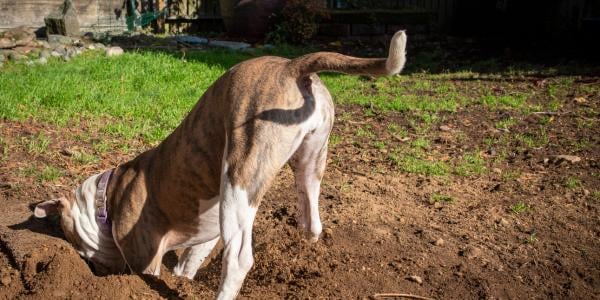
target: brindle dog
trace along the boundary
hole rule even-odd
[[[98,221],[97,197],[100,174],[88,178],[72,195],[40,203],[33,212],[38,218],[58,213],[66,237],[80,253],[98,268],[117,273],[127,266],[131,271],[158,275],[163,255],[173,249],[186,248],[173,273],[193,278],[200,265],[221,237],[224,247],[221,282],[217,299],[234,299],[253,263],[251,243],[253,221],[262,197],[278,172],[286,163],[290,164],[295,175],[298,198],[298,224],[310,240],[317,241],[322,229],[318,207],[320,185],[326,164],[327,142],[335,118],[331,95],[315,73],[323,71],[372,75],[390,75],[400,73],[405,63],[406,34],[402,30],[392,37],[388,58],[364,59],[326,52],[313,53],[292,60],[268,56],[249,60],[232,67],[209,88],[179,126],[158,146],[115,168],[105,191],[99,198],[105,200],[110,224]]]

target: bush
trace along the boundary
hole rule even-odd
[[[269,42],[277,44],[287,43],[294,44],[305,44],[317,33],[319,24],[322,18],[327,16],[323,1],[315,0],[287,0],[283,8],[280,13],[272,16],[271,21],[271,29],[266,38]]]

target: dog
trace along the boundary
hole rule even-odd
[[[163,255],[170,250],[185,249],[174,269],[174,274],[192,279],[219,239],[223,242],[222,270],[217,299],[235,299],[253,263],[252,246],[252,227],[261,199],[282,167],[288,162],[294,173],[298,199],[298,226],[310,241],[316,242],[322,230],[318,206],[321,180],[325,171],[328,139],[334,120],[334,106],[330,94],[316,73],[324,71],[377,76],[398,74],[403,68],[406,58],[406,33],[400,30],[392,38],[387,58],[358,58],[330,52],[318,52],[292,59],[268,56],[247,60],[232,67],[208,89],[178,127],[158,146],[115,168],[87,178],[72,194],[38,204],[33,211],[37,219],[59,214],[61,227],[67,240],[97,269],[116,274],[128,269],[133,272],[159,275]]]

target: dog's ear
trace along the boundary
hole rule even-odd
[[[37,218],[44,218],[49,216],[58,215],[60,212],[60,210],[63,206],[63,201],[67,200],[63,197],[59,198],[45,201],[41,203],[37,204],[34,210],[34,216]]]

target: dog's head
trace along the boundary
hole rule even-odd
[[[95,269],[97,274],[104,274],[121,272],[124,268],[124,263],[110,232],[110,228],[99,228],[103,224],[98,224],[95,218],[95,212],[93,204],[93,195],[95,194],[98,175],[94,175],[86,180],[81,186],[67,196],[45,201],[37,205],[34,210],[34,217],[39,218],[58,217],[60,221],[60,225],[66,238],[73,246],[81,256],[92,263]]]

